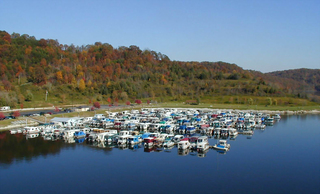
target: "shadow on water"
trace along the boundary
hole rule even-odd
[[[60,153],[61,148],[66,147],[75,146],[70,144],[65,144],[62,140],[52,141],[46,141],[39,136],[32,138],[27,139],[25,135],[19,134],[11,135],[8,131],[0,133],[0,166],[5,168],[10,166],[13,162],[30,161],[34,158],[41,156],[55,155]]]

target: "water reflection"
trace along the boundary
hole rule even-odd
[[[190,150],[188,149],[178,149],[178,155],[181,156],[185,156],[189,154]]]
[[[216,150],[217,153],[224,155],[227,153],[227,150]]]
[[[55,141],[57,142],[49,141],[45,141],[37,134],[30,134],[25,136],[22,134],[18,134],[12,135],[7,132],[2,132],[0,135],[0,164],[12,164],[13,162],[17,162],[25,160],[29,161],[36,157],[41,156],[54,155],[59,153],[62,148],[68,146],[68,144],[65,144],[61,141]]]
[[[85,140],[85,138],[76,138],[75,141],[75,143],[83,143]]]
[[[137,150],[142,147],[142,144],[136,144],[134,145],[129,145],[129,149],[134,151]]]

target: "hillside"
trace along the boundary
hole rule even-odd
[[[319,74],[315,73],[307,74],[314,76],[316,81],[308,81],[300,85],[303,75],[286,77],[275,72],[268,74],[245,70],[236,65],[223,62],[192,62],[172,61],[164,54],[150,50],[141,50],[136,46],[113,48],[111,44],[97,42],[93,45],[79,46],[59,44],[58,40],[48,39],[42,39],[38,40],[34,37],[25,34],[21,35],[16,33],[10,34],[4,31],[0,31],[0,105],[21,106],[28,106],[35,102],[40,103],[44,102],[46,90],[49,95],[48,101],[55,105],[60,105],[72,102],[85,103],[90,103],[97,100],[109,103],[132,102],[136,99],[147,99],[156,101],[177,101],[210,99],[219,96],[237,96],[237,98],[230,98],[226,103],[248,103],[252,104],[255,99],[239,100],[239,96],[274,97],[301,97],[315,101],[319,100],[317,96],[313,95],[319,81]]]
[[[301,93],[305,92],[306,93],[320,92],[320,69],[307,69],[304,68],[300,69],[288,70],[282,71],[278,71],[265,74],[272,77],[282,78],[290,80],[296,85],[297,91],[298,89]]]

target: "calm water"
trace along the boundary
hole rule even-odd
[[[255,130],[253,137],[240,135],[234,141],[228,140],[231,145],[230,151],[225,154],[221,154],[211,148],[204,157],[200,157],[195,153],[189,153],[184,156],[175,148],[163,151],[159,150],[149,152],[142,147],[135,149],[101,148],[83,143],[76,143],[68,144],[61,141],[44,141],[41,137],[27,140],[24,135],[11,135],[7,132],[0,134],[0,193],[149,193],[320,193],[320,130],[319,126],[320,115],[304,115],[298,116],[283,117],[278,123],[263,130]],[[212,138],[209,145],[213,145],[217,140]]]

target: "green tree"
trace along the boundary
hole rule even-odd
[[[33,96],[32,92],[28,90],[26,96],[25,97],[25,101],[32,101],[33,100]]]

